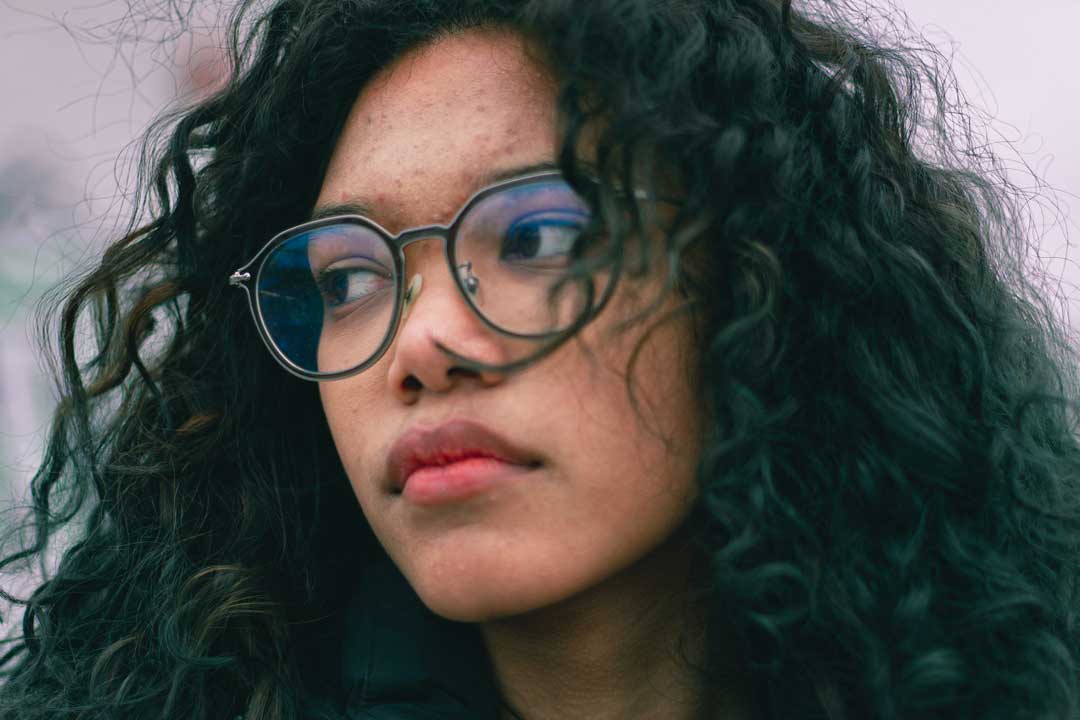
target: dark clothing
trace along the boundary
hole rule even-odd
[[[330,628],[318,658],[307,668],[311,693],[306,699],[305,720],[498,720],[497,696],[491,682],[489,661],[476,626],[444,620],[427,609],[389,558],[383,555],[358,576],[348,609]]]

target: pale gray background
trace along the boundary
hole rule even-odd
[[[183,11],[190,1],[131,0],[132,16],[124,15],[130,3],[107,0],[0,0],[0,453],[0,507],[25,498],[26,482],[38,462],[52,397],[37,354],[28,341],[28,321],[34,299],[61,274],[87,262],[105,241],[115,238],[128,207],[125,192],[131,185],[130,165],[117,159],[156,112],[182,91],[192,37],[169,38],[176,21],[169,12]],[[1043,265],[1064,283],[1063,291],[1073,299],[1059,310],[1080,328],[1080,268],[1075,247],[1079,236],[1073,215],[1080,207],[1080,145],[1076,131],[1080,99],[1075,33],[1080,24],[1079,0],[901,0],[913,23],[950,56],[963,91],[995,120],[988,135],[1010,167],[1030,166],[1050,187],[1033,206]],[[214,11],[201,9],[197,28],[213,24]],[[1067,230],[1075,249],[1065,263]],[[1017,174],[1016,183],[1031,187],[1031,177]]]

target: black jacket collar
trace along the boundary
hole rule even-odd
[[[446,620],[429,611],[383,551],[378,556],[357,579],[350,602],[338,624],[340,668],[337,689],[327,691],[324,677],[323,690],[307,697],[306,720],[494,720],[498,719],[498,701],[491,679],[490,663],[476,626]]]

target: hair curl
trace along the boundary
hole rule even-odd
[[[752,679],[760,718],[1067,720],[1078,715],[1076,582],[1080,547],[1080,448],[1071,416],[1080,383],[1065,329],[1025,275],[1023,204],[961,122],[963,109],[932,49],[904,50],[851,21],[859,9],[829,2],[796,10],[790,0],[279,0],[265,11],[246,0],[230,21],[233,76],[217,94],[164,120],[146,142],[140,184],[153,220],[115,243],[62,299],[58,374],[63,391],[41,468],[33,480],[32,543],[0,560],[3,569],[42,555],[59,530],[75,533],[56,570],[26,598],[21,633],[3,659],[0,718],[298,718],[305,680],[295,658],[310,657],[311,629],[342,609],[350,567],[380,551],[345,480],[313,385],[286,376],[267,353],[227,276],[275,233],[306,218],[349,108],[368,77],[403,51],[443,33],[482,24],[511,25],[538,41],[560,81],[561,167],[574,176],[578,135],[590,117],[605,120],[599,148],[601,185],[609,190],[635,168],[676,179],[683,203],[666,240],[672,259],[686,258],[688,296],[705,312],[700,375],[711,421],[699,467],[700,497],[686,525],[709,560],[700,582],[715,616],[711,647],[720,655],[729,632]],[[86,320],[95,329],[96,349],[84,362],[76,342]]]

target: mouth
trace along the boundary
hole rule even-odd
[[[419,505],[436,505],[467,500],[502,485],[522,478],[540,466],[536,463],[523,465],[508,462],[494,457],[474,454],[440,465],[427,465],[416,468],[407,476],[401,494],[409,502]]]
[[[503,479],[521,476],[541,466],[541,462],[534,454],[479,423],[465,419],[456,419],[435,427],[413,427],[392,444],[387,463],[387,474],[390,492],[423,505],[468,497],[493,486]]]

